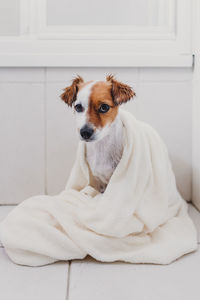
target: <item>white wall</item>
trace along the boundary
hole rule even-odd
[[[20,23],[20,0],[0,0],[0,36],[14,36],[19,35]]]
[[[192,121],[191,117],[192,105],[192,70],[188,68],[58,68],[0,68],[0,136],[1,140],[0,155],[0,180],[1,184],[0,193],[0,203],[18,203],[31,195],[47,193],[56,194],[63,189],[70,172],[75,156],[77,141],[76,133],[72,114],[70,110],[59,98],[63,88],[68,85],[73,76],[78,73],[86,79],[103,79],[107,73],[115,73],[120,80],[133,86],[138,97],[124,107],[134,113],[136,117],[149,123],[156,128],[167,144],[180,191],[186,200],[191,200],[191,129]]]
[[[57,5],[58,1],[56,0],[47,0],[47,24],[50,25],[127,25],[146,26],[151,25],[151,26],[160,24],[166,25],[168,11],[167,10],[169,3],[168,1],[164,0],[162,7],[162,20],[158,19],[159,2],[163,0],[130,0],[118,1],[116,6],[116,0],[100,0],[87,0],[81,1],[67,0],[59,0],[59,5]]]

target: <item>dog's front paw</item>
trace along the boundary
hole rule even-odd
[[[106,185],[100,185],[99,188],[100,193],[104,193],[106,188]]]

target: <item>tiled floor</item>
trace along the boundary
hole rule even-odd
[[[30,300],[34,299],[41,300],[121,300],[185,300],[195,300],[199,299],[200,257],[200,250],[195,253],[187,255],[168,266],[150,265],[141,265],[121,263],[99,263],[90,258],[83,261],[62,262],[42,267],[24,267],[13,264],[7,257],[1,244],[0,247],[0,300]],[[190,205],[189,212],[198,230],[198,240],[200,244],[200,214],[194,207]],[[13,207],[14,206],[0,206],[0,222]]]

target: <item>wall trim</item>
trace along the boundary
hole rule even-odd
[[[0,67],[192,67],[193,63],[193,55],[136,55],[127,53],[115,54],[71,54],[73,53],[65,54],[14,54],[0,54]]]
[[[182,14],[178,13],[177,6],[177,1],[186,2],[187,7],[181,4],[181,10],[187,14],[189,6],[189,0],[176,0],[160,1],[157,3],[158,7],[158,24],[154,26],[149,24],[145,26],[140,26],[128,25],[124,26],[112,25],[83,25],[79,26],[75,25],[47,25],[47,13],[46,9],[47,5],[47,0],[21,0],[21,6],[29,15],[30,22],[26,19],[26,14],[22,14],[22,23],[27,25],[31,33],[42,39],[68,39],[83,40],[87,39],[104,40],[108,39],[111,40],[116,39],[121,40],[128,39],[132,40],[145,39],[149,40],[153,39],[176,39],[176,17],[181,19]],[[153,19],[153,8],[151,0],[148,2],[148,7],[150,14],[149,19]],[[163,10],[168,14],[165,26],[162,25]],[[186,17],[180,21],[183,25],[186,21]]]
[[[163,11],[163,6],[165,7],[167,1],[159,1],[158,26],[147,25],[147,26],[131,26],[106,25],[96,26],[92,25],[82,26],[62,26],[58,25],[48,26],[46,19],[46,13],[45,6],[46,0],[20,0],[20,11],[21,15],[20,20],[20,35],[17,37],[0,37],[0,54],[23,53],[27,54],[34,53],[42,54],[76,53],[104,53],[108,53],[115,54],[127,52],[138,54],[144,53],[148,55],[148,53],[163,55],[179,55],[191,54],[191,0],[168,0],[169,7],[167,7],[169,14],[166,25],[162,25]]]

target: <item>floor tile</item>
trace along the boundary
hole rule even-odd
[[[199,299],[199,286],[200,270],[199,266],[200,262],[200,251],[187,255],[168,266],[140,264],[112,263],[99,263],[91,259],[87,259],[86,261],[76,261],[71,264],[69,294],[69,299],[72,300],[123,300],[121,299],[131,300],[135,299],[140,300],[188,300],[190,299],[195,300]]]
[[[119,300],[123,299],[152,300],[160,299],[167,300],[179,300],[198,299],[198,279],[200,275],[199,262],[200,264],[200,251],[196,251],[198,252],[187,255],[168,266],[148,265],[138,265],[122,263],[101,263],[89,258],[82,261],[75,261],[71,263],[69,294],[69,300],[96,300],[100,299]],[[39,299],[43,300],[66,299],[68,276],[68,263],[58,263],[43,267],[37,268],[18,266],[14,264],[10,261],[5,253],[3,248],[0,248],[0,285],[1,295],[3,300],[18,299],[22,300],[25,299]],[[200,213],[191,205],[189,205],[189,213],[193,220],[198,231],[198,239],[200,243]],[[0,222],[15,207],[13,206],[0,206]]]
[[[46,266],[40,267],[30,267],[20,266],[12,263],[6,255],[3,248],[0,248],[0,298],[3,300],[9,300],[13,299],[20,300],[56,300],[66,300],[67,287],[68,277],[68,263],[62,262]]]

